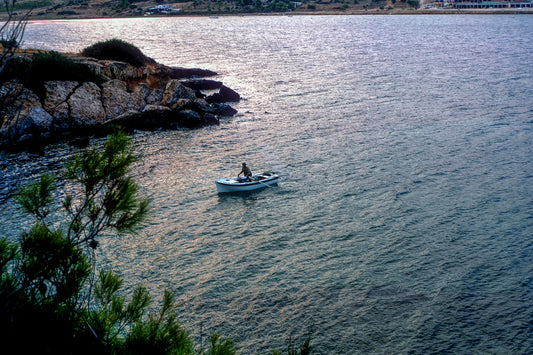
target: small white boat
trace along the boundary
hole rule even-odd
[[[219,193],[233,192],[250,191],[272,186],[278,183],[279,175],[268,172],[259,174],[253,174],[251,178],[240,177],[224,178],[216,180],[215,182]]]

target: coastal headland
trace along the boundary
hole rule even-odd
[[[40,147],[50,141],[75,137],[106,134],[111,127],[119,125],[128,130],[187,129],[219,124],[219,117],[234,115],[237,111],[227,103],[240,101],[239,94],[219,81],[210,79],[218,74],[209,70],[171,67],[158,63],[142,54],[136,47],[120,40],[103,41],[87,48],[97,47],[96,54],[64,54],[55,52],[25,51],[18,53],[1,74],[0,99],[2,103],[0,133],[0,148],[24,148],[34,146]],[[100,58],[100,53],[109,53],[109,46],[115,54],[115,58]]]

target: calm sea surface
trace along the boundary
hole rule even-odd
[[[103,237],[97,255],[99,264],[123,275],[129,288],[143,282],[158,300],[166,288],[178,293],[184,325],[200,338],[214,331],[233,338],[244,355],[285,348],[289,338],[300,340],[314,326],[313,349],[319,354],[394,354],[465,353],[522,354],[533,353],[533,16],[464,16],[356,16],[183,18],[32,22],[26,30],[25,46],[75,52],[99,40],[119,38],[132,43],[162,64],[214,69],[225,84],[238,91],[245,99],[235,106],[240,113],[217,126],[195,131],[141,132],[134,135],[135,151],[143,156],[132,173],[153,205],[150,221],[136,236]],[[57,171],[74,149],[61,143],[47,149],[45,158],[28,154],[0,155],[0,234],[16,237],[21,221],[11,196],[17,184],[45,171]],[[274,170],[288,175],[276,187],[245,195],[217,195],[214,179],[235,175],[244,161],[255,171]]]

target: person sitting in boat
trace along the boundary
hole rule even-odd
[[[242,163],[242,169],[237,176],[238,177],[242,174],[244,174],[244,177],[251,180],[252,176],[251,170],[249,168],[246,164],[247,163]]]

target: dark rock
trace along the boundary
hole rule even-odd
[[[215,110],[214,114],[221,116],[232,116],[236,114],[237,112],[238,111],[229,105],[224,103],[220,103],[222,104],[213,104],[214,108],[215,106]]]
[[[236,102],[240,101],[240,95],[235,91],[224,85],[222,85],[219,92],[226,100],[225,102]]]
[[[223,83],[219,81],[204,79],[198,79],[194,80],[182,81],[182,84],[186,86],[195,90],[211,90],[220,89],[223,85]]]
[[[39,139],[42,132],[49,131],[53,123],[53,117],[42,107],[38,97],[31,90],[27,89],[16,83],[4,83],[0,88],[0,101],[5,104],[1,107],[0,118],[0,146],[7,142],[27,141],[38,135]]]
[[[112,122],[108,122],[108,126],[117,124],[129,131],[136,129],[145,130],[153,130],[161,128],[169,128],[172,120],[173,114],[171,109],[165,106],[159,105],[148,105],[140,112],[130,112],[123,115]]]
[[[217,110],[216,109],[213,105],[208,104],[206,100],[202,99],[195,99],[192,103],[197,110],[208,113],[213,113]]]
[[[206,101],[210,103],[219,103],[232,102],[236,102],[240,101],[240,96],[238,93],[224,85],[223,84],[220,88],[219,92],[211,95],[206,98]]]
[[[154,90],[150,92],[148,96],[146,98],[146,104],[149,105],[155,105],[160,103],[163,99],[164,90],[162,89],[154,89]]]
[[[168,73],[169,78],[174,79],[183,79],[197,77],[203,77],[216,76],[217,73],[209,70],[194,68],[187,68],[171,67]]]
[[[184,110],[177,113],[177,123],[184,127],[191,128],[195,128],[199,127],[204,126],[204,123],[203,118],[200,114],[195,111],[191,110]]]
[[[187,109],[193,109],[195,108],[192,100],[184,98],[179,98],[174,104],[170,106],[171,109],[175,111],[181,111]]]
[[[219,125],[219,120],[217,116],[211,113],[206,113],[203,118],[204,122],[204,125]]]
[[[71,146],[79,148],[84,148],[88,146],[90,142],[90,141],[89,137],[79,137],[72,139],[69,143]]]
[[[209,103],[221,103],[226,102],[220,93],[215,93],[213,94],[208,96],[204,99]]]

